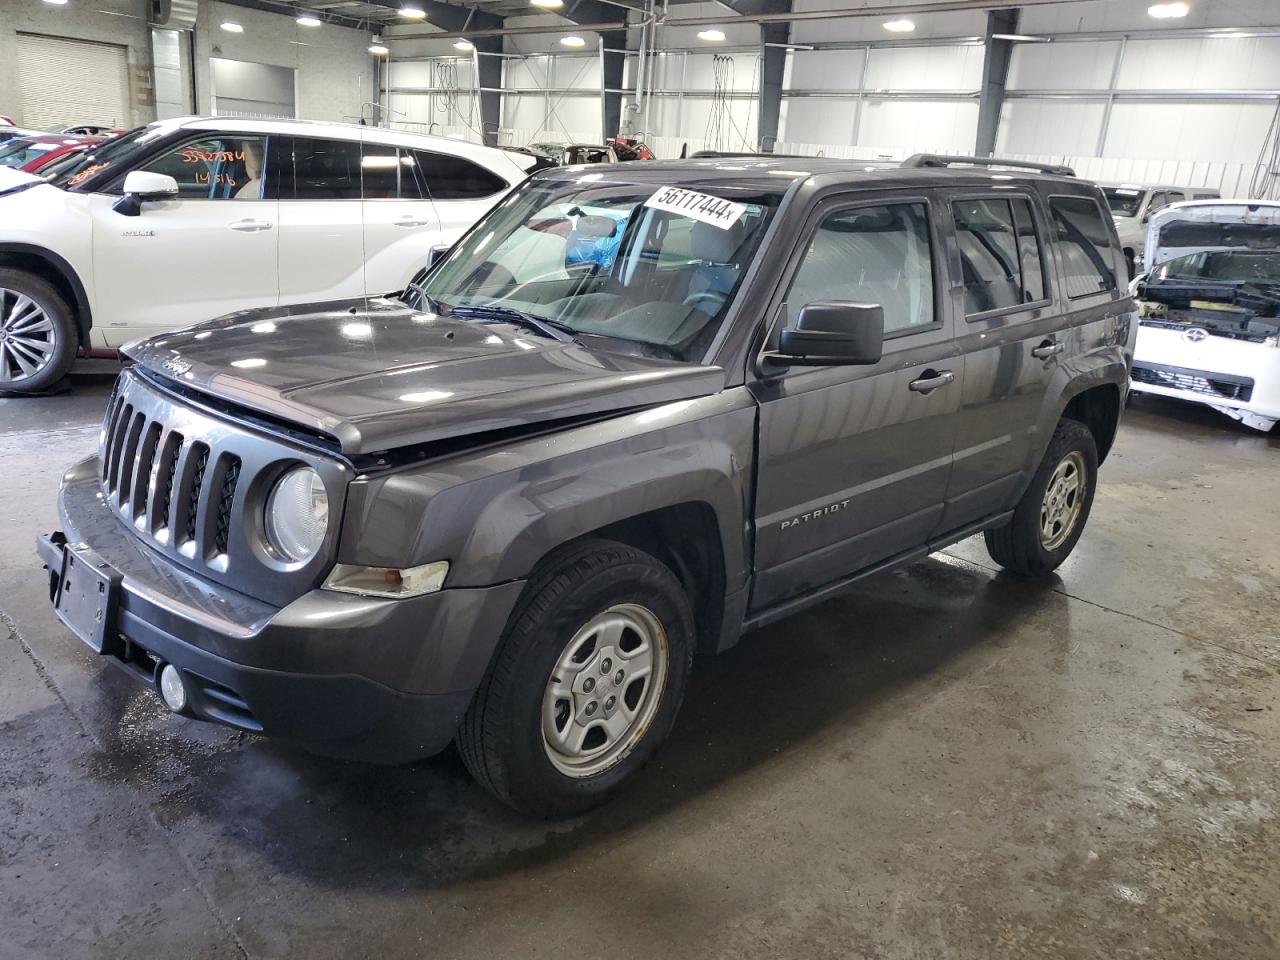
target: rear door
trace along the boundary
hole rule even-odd
[[[965,362],[955,459],[948,490],[943,527],[949,531],[1006,508],[1017,499],[1045,441],[1038,435],[1043,405],[1064,344],[1057,331],[1063,307],[1054,302],[1047,259],[1046,219],[1034,192],[1008,191],[984,193],[951,193],[948,197],[951,274],[958,281],[950,290],[958,320],[958,340]]]
[[[362,296],[366,292],[361,179],[361,148],[358,141],[307,137],[282,138],[279,154],[280,180],[279,249],[280,303],[295,304]]]
[[[883,305],[886,336],[882,361],[870,366],[794,367],[755,379],[751,387],[761,407],[756,496],[756,573],[751,606],[759,610],[926,543],[940,521],[952,459],[962,374],[941,267],[936,203],[921,194],[867,202],[844,199],[818,205],[768,315],[775,317],[771,343],[806,303],[831,299]]]
[[[176,199],[146,202],[137,218],[113,211],[119,192],[91,195],[88,202],[93,222],[94,277],[91,286],[95,324],[112,347],[137,336],[209,319],[240,309],[276,305],[279,295],[277,259],[279,204],[272,190],[269,138],[261,134],[207,133],[187,139],[136,168],[174,177],[180,190]]]
[[[365,277],[369,294],[380,294],[404,288],[409,280],[424,267],[431,249],[442,243],[439,218],[428,196],[414,150],[365,142],[361,162],[363,190]]]

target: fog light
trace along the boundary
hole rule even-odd
[[[179,713],[184,711],[187,705],[187,692],[179,671],[171,664],[165,664],[161,669],[159,681],[160,693],[165,704],[172,712]]]

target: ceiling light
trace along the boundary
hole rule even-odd
[[[474,50],[475,48],[474,44],[469,40],[463,38],[458,40],[453,44],[454,48],[460,51],[469,52]]]
[[[389,54],[389,48],[382,44],[378,43],[373,43],[368,48],[368,52],[376,56],[385,56]]]
[[[721,42],[725,40],[725,35],[723,31],[716,29],[707,29],[698,33],[697,36],[701,40],[709,42]]]
[[[302,26],[311,27],[317,27],[322,25],[321,19],[312,13],[302,12],[296,18],[296,23]]]
[[[1173,2],[1159,3],[1149,6],[1147,12],[1151,17],[1159,19],[1172,19],[1185,17],[1189,12],[1189,3],[1180,2]]]
[[[545,9],[557,9],[563,6],[563,0],[530,0],[531,5]]]
[[[237,21],[231,20],[224,20],[220,25],[222,30],[233,33],[243,33],[243,27]]]
[[[883,26],[886,30],[896,33],[905,33],[912,32],[916,29],[914,22],[908,19],[895,19],[884,23]]]
[[[65,5],[69,0],[45,0],[43,1],[52,5]]]
[[[400,16],[410,19],[424,19],[427,15],[422,8],[414,6],[410,4],[406,4],[400,8],[398,12]]]
[[[559,42],[562,46],[577,48],[584,47],[586,43],[585,39],[580,36],[574,35],[570,35],[561,38]]]

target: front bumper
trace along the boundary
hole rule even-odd
[[[65,475],[59,501],[63,532],[37,540],[39,556],[49,570],[51,599],[55,600],[68,542],[82,544],[119,578],[105,653],[154,687],[161,665],[171,663],[181,672],[189,694],[189,713],[198,718],[293,741],[319,754],[379,762],[402,762],[434,754],[449,744],[479,682],[523,584],[514,582],[488,588],[450,589],[408,600],[369,599],[314,589],[281,609],[192,575],[148,548],[116,518],[99,496],[97,457],[76,465]]]

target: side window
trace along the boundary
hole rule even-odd
[[[508,189],[507,182],[492,172],[464,158],[420,150],[415,152],[419,169],[425,180],[425,186],[432,200],[454,200],[477,199],[488,197]]]
[[[155,158],[139,169],[171,176],[178,182],[179,199],[200,199],[223,200],[229,199],[256,200],[263,196],[266,137],[224,135],[187,142]]]
[[[311,138],[295,138],[293,142],[293,190],[291,195],[285,187],[282,197],[303,200],[334,200],[361,199],[361,157],[360,144],[353,141],[327,140]]]
[[[824,219],[815,233],[793,281],[787,300],[787,322],[791,325],[805,304],[821,301],[845,301],[880,304],[884,310],[885,332],[890,333],[929,326],[935,320],[932,256],[927,210],[923,203],[904,203],[873,207],[865,207],[834,213]]]
[[[1049,202],[1054,232],[1063,257],[1065,286],[1068,297],[1076,298],[1115,288],[1116,284],[1110,241],[1110,235],[1097,202],[1087,197],[1053,197]]]
[[[965,296],[965,313],[969,316],[1044,300],[1044,288],[1040,249],[1028,200],[1012,197],[1008,199],[981,199],[957,201],[952,204]]]

